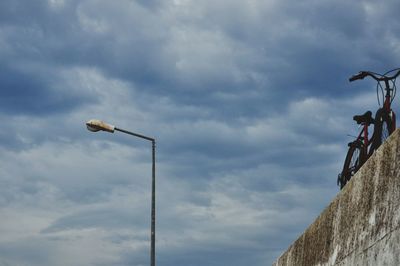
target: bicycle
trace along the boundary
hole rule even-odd
[[[396,79],[400,74],[400,67],[389,71],[384,74],[380,74],[368,71],[362,71],[357,74],[352,76],[349,80],[351,82],[370,76],[377,81],[377,95],[378,103],[380,106],[379,92],[379,88],[384,99],[383,106],[378,109],[375,116],[375,119],[372,118],[372,112],[368,111],[363,115],[353,117],[354,120],[363,127],[363,130],[361,131],[356,139],[348,144],[349,148],[347,153],[342,171],[338,176],[337,182],[341,190],[345,185],[358,170],[368,159],[373,153],[392,133],[396,127],[396,114],[391,108],[391,104],[396,94]],[[368,126],[374,123],[374,132],[370,140],[368,137]],[[396,70],[396,74],[390,76],[388,75]],[[385,83],[383,88],[381,83]]]

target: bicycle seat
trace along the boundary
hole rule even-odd
[[[371,111],[367,111],[362,115],[356,115],[352,118],[357,122],[357,124],[367,123],[368,124],[372,124],[374,123],[374,119],[372,117],[372,113]]]

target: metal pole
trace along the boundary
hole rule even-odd
[[[152,197],[151,224],[151,266],[155,266],[155,140],[152,140]]]
[[[114,129],[117,131],[118,131],[131,135],[141,138],[154,142],[152,141],[156,141],[154,140],[156,139],[149,137],[136,133],[125,130],[115,127]]]
[[[155,139],[139,134],[128,131],[115,127],[115,130],[131,135],[144,139],[148,140],[152,142],[152,182],[151,203],[151,239],[150,258],[150,262],[151,266],[155,266],[155,192],[156,194],[155,187]]]

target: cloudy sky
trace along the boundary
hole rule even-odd
[[[29,1],[1,0],[0,5],[0,219],[0,266],[149,265],[151,162],[151,144],[121,133],[89,133],[83,123],[89,119],[98,118],[122,128],[153,137],[157,139],[157,198],[156,255],[158,265],[170,266],[237,265],[270,265],[305,229],[338,193],[336,178],[344,160],[347,144],[358,129],[351,118],[354,114],[377,109],[375,83],[368,79],[350,84],[347,78],[361,70],[384,72],[400,65],[400,1],[318,0],[293,1],[285,0],[202,0],[46,0]],[[395,99],[395,111],[400,106]]]

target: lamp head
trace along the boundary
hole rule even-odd
[[[88,121],[87,120],[86,125],[88,130],[93,132],[102,131],[106,131],[112,133],[114,132],[115,128],[115,126],[111,125],[99,120],[95,119],[92,119]]]

